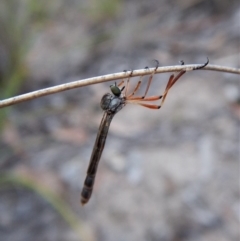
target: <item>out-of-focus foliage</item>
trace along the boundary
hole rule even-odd
[[[25,57],[32,39],[31,36],[32,26],[41,23],[44,18],[46,20],[50,13],[50,8],[46,7],[48,3],[47,1],[13,0],[4,0],[0,2],[0,100],[11,96],[17,93],[24,80],[26,79],[28,71],[25,62]],[[5,111],[1,109],[0,116],[0,128],[5,117]]]
[[[108,20],[116,16],[119,11],[121,10],[121,1],[119,0],[104,0],[100,1],[96,0],[90,0],[91,4],[88,5],[88,13],[92,21],[98,23],[105,20]]]

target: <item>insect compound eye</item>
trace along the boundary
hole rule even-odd
[[[115,84],[116,85],[111,85],[110,88],[113,94],[118,97],[121,95],[121,91],[117,85]]]
[[[107,110],[108,109],[112,99],[113,95],[109,94],[111,93],[106,93],[108,94],[105,94],[102,98],[100,105],[103,110]]]

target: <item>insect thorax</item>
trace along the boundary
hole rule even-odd
[[[123,108],[124,104],[124,98],[113,95],[109,93],[107,93],[102,97],[101,102],[100,104],[102,109],[105,111],[109,111],[113,113],[116,113]]]

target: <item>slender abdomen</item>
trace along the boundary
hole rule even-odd
[[[87,175],[85,179],[83,188],[81,194],[81,201],[82,205],[83,205],[88,202],[91,196],[93,189],[96,174],[99,161],[101,157],[102,152],[104,148],[104,147],[111,121],[114,115],[113,113],[104,112],[104,115],[101,122],[96,140],[94,146],[90,161],[90,163],[87,171]]]

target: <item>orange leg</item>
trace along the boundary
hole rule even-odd
[[[123,83],[124,85],[124,80],[123,80],[116,86],[121,87],[122,85]]]
[[[151,109],[158,109],[162,106],[152,104],[148,104],[140,102],[136,102],[132,101],[134,102],[128,101],[126,102],[128,103],[140,105]]]
[[[162,95],[158,96],[153,96],[142,98],[144,97],[136,97],[128,98],[128,100],[132,100],[147,101],[154,101],[158,100],[162,98]]]
[[[126,86],[124,96],[126,96],[128,89],[130,77],[129,77],[126,82]]]
[[[137,91],[139,90],[143,76],[141,76],[140,80],[136,86],[133,92],[129,95],[125,95],[126,97],[126,103],[136,104],[145,107],[152,109],[158,109],[162,106],[167,95],[169,90],[186,71],[185,70],[181,70],[175,77],[173,74],[170,76],[164,92],[163,95],[157,96],[152,96],[146,97],[154,75],[156,71],[157,67],[156,67],[155,71],[149,76],[147,87],[144,96],[134,96]],[[151,101],[156,101],[160,99],[162,99],[161,104],[162,105],[157,105],[150,103],[146,103],[144,102]],[[130,78],[130,76],[127,81],[127,85],[126,85],[128,88]],[[127,94],[127,93],[126,88],[125,90],[125,94]]]
[[[153,77],[155,73],[154,71],[150,76],[148,82],[146,90],[143,97],[145,98],[145,96],[146,96],[152,81]]]
[[[125,91],[124,96],[128,95],[127,94],[128,89],[129,85],[129,82],[133,72],[133,70],[132,70],[127,80]]]
[[[174,78],[174,77],[173,73],[169,78],[167,85],[165,89],[165,91],[169,89]]]
[[[168,82],[164,92],[162,100],[161,105],[162,106],[164,102],[169,90],[176,82],[185,72],[186,74],[186,71],[185,70],[181,70],[177,75],[175,78],[174,75],[171,75]]]
[[[185,73],[187,72],[185,70],[181,70],[178,74],[172,81],[170,87],[169,85],[169,89],[173,86],[180,77]]]
[[[128,99],[132,97],[134,94],[135,96],[135,94],[138,90],[139,89],[141,84],[142,76],[141,76],[140,80],[136,86],[133,92],[128,96],[127,97]]]
[[[156,66],[154,72],[150,75],[147,86],[145,93],[143,97],[145,98],[145,96],[146,96],[152,81],[153,77],[156,72],[158,67],[159,67],[159,61],[157,60],[153,60],[156,62]]]
[[[152,109],[160,109],[161,106],[156,105],[152,104],[139,103],[139,105]]]

